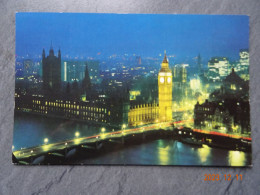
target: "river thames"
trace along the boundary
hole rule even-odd
[[[160,139],[157,140],[137,145],[133,145],[125,147],[119,150],[109,152],[101,155],[76,162],[76,164],[80,163],[87,164],[117,164],[140,165],[184,165],[207,166],[244,166],[251,165],[251,153],[214,148],[204,145],[202,147],[198,147],[186,144],[173,139],[164,140]],[[26,148],[44,144],[44,139],[48,138],[48,143],[52,143],[72,139],[75,137],[76,131],[80,137],[95,135],[100,133],[102,127],[98,126],[89,126],[83,123],[61,119],[53,118],[49,118],[27,114],[17,114],[16,112],[15,116],[13,142],[13,150],[19,150],[22,148]],[[107,129],[105,130],[109,131],[111,130]]]

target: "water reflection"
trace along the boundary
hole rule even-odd
[[[229,151],[229,164],[232,166],[244,166],[245,164],[246,159],[245,154],[244,152],[238,151]]]
[[[205,145],[204,144],[202,148],[198,148],[198,153],[200,160],[201,164],[205,164],[209,158],[209,156],[211,153],[211,148],[209,146]]]
[[[42,148],[44,152],[49,151],[49,150],[52,146],[52,144],[47,144],[49,145],[43,145]]]
[[[166,146],[164,141],[163,143],[163,140],[158,140],[158,154],[159,164],[164,165],[168,165],[170,163],[170,159],[169,161],[171,154],[170,155],[171,148],[168,143]]]

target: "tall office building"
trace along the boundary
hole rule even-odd
[[[69,82],[79,81],[83,79],[84,77],[84,62],[82,61],[63,61],[62,64],[62,81]]]
[[[241,49],[239,53],[240,58],[239,61],[239,75],[245,80],[249,80],[249,53],[248,49]]]
[[[140,65],[141,65],[142,61],[141,63],[141,56],[137,56],[136,59],[137,64]]]
[[[214,81],[219,81],[225,78],[230,72],[230,65],[229,60],[225,57],[213,57],[209,60],[208,65],[208,79],[211,81],[216,82]]]
[[[42,65],[43,83],[43,88],[46,93],[56,93],[60,91],[61,85],[61,53],[59,49],[57,58],[54,54],[54,51],[52,45],[49,51],[49,56],[46,57],[45,55],[45,51],[43,48],[42,57]]]
[[[68,82],[81,81],[85,78],[85,72],[87,66],[88,68],[89,76],[92,84],[97,84],[101,82],[100,76],[99,65],[99,61],[90,60],[88,61],[63,61],[62,64],[62,81]]]
[[[240,64],[242,68],[243,67],[242,69],[248,69],[249,63],[249,53],[248,49],[241,49],[239,53],[240,58],[239,62],[240,60]]]
[[[186,66],[187,68],[188,64],[178,64],[174,66],[173,69],[173,80],[174,82],[185,83],[187,82],[187,71]]]
[[[173,68],[173,95],[174,93],[173,101],[180,102],[184,100],[184,98],[186,98],[188,94],[187,76],[187,67],[190,65],[186,64],[176,64]]]
[[[85,62],[84,71],[86,66],[88,67],[89,76],[91,81],[91,83],[96,84],[102,83],[101,82],[100,74],[99,61],[91,60]]]
[[[92,93],[91,89],[92,91],[91,87],[91,83],[89,75],[88,66],[86,66],[85,71],[84,79],[82,81],[82,88],[84,92],[86,94],[86,98],[88,99],[91,98]]]

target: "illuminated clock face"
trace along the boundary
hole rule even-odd
[[[171,78],[169,78],[171,77],[167,78],[167,82],[170,83],[171,83]]]
[[[164,83],[164,77],[161,77],[160,80],[161,83]]]

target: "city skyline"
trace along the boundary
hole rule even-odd
[[[13,163],[20,164],[122,164],[159,165],[251,166],[251,137],[249,91],[249,81],[248,16],[221,16],[183,15],[83,14],[23,13],[17,15],[17,47],[15,85],[15,120],[13,142]],[[18,56],[24,51],[39,57]],[[84,54],[85,58],[72,56]],[[51,39],[51,44],[45,44]]]
[[[16,49],[16,55],[20,56],[33,55],[39,55],[43,48],[48,51],[52,41],[55,52],[61,47],[64,55],[76,56],[100,58],[105,58],[111,55],[116,54],[120,55],[127,54],[134,54],[146,57],[160,57],[159,54],[163,55],[162,51],[167,50],[168,55],[174,55],[177,63],[184,62],[190,63],[194,57],[201,53],[204,59],[208,59],[213,56],[223,56],[228,57],[232,60],[239,59],[237,54],[240,49],[248,49],[248,43],[249,31],[248,24],[249,16],[237,16],[227,15],[222,16],[212,15],[208,16],[204,15],[163,15],[147,14],[143,15],[133,14],[72,14],[64,13],[60,14],[56,13],[40,13],[36,15],[32,13],[18,13],[16,21],[17,26],[16,35],[17,46]]]

